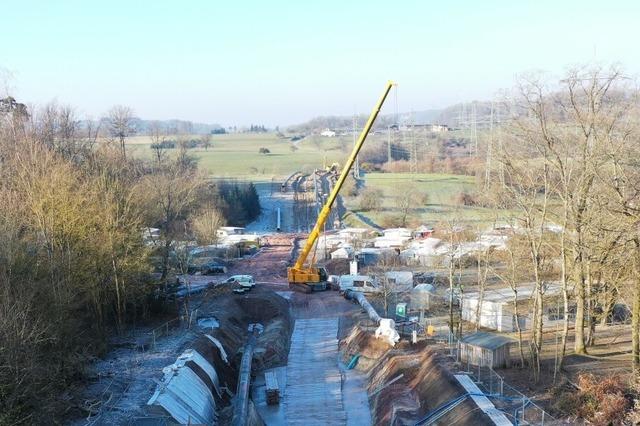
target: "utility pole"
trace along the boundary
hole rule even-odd
[[[391,162],[391,126],[388,126],[387,143],[387,164],[389,165]]]
[[[411,137],[410,168],[410,172],[415,175],[417,172],[417,148],[415,135],[416,129],[415,130],[414,115],[412,110],[410,119],[411,123]]]
[[[490,129],[488,142],[487,147],[485,177],[485,189],[489,188],[490,184],[492,155],[493,141],[493,134],[494,112],[494,104],[493,99],[491,104],[490,119]]]
[[[472,105],[473,126],[472,131],[475,148],[475,154],[477,157],[478,153],[478,148],[477,127],[477,106],[475,102]]]

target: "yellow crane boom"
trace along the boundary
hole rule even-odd
[[[382,95],[370,115],[354,147],[341,172],[337,181],[319,214],[315,224],[305,243],[298,257],[294,266],[288,268],[288,279],[290,286],[302,286],[304,291],[319,290],[324,290],[326,287],[326,274],[313,264],[304,266],[308,256],[317,240],[330,213],[332,206],[344,183],[368,134],[384,103],[394,83],[389,81],[386,86]]]

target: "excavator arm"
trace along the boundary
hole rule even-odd
[[[319,214],[315,224],[306,241],[298,257],[294,266],[288,268],[288,279],[290,286],[297,286],[306,287],[302,290],[308,291],[315,290],[325,290],[327,276],[323,276],[323,271],[316,267],[312,261],[310,265],[305,266],[306,261],[317,240],[324,225],[329,216],[332,206],[340,191],[355,161],[357,156],[383,105],[394,83],[389,81],[386,86],[384,92],[371,113],[353,149],[342,170],[336,183],[328,197]]]

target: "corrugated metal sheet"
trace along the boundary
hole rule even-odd
[[[316,319],[302,320],[296,320],[292,337],[287,368],[287,384],[285,392],[284,405],[287,423],[291,425],[346,425],[347,418],[343,405],[341,388],[342,378],[337,364],[338,360],[338,342],[337,338],[338,324],[338,319]]]
[[[460,342],[479,347],[487,349],[493,350],[508,344],[516,342],[515,340],[509,337],[500,335],[495,333],[485,332],[476,332],[476,333],[466,336],[460,339]]]
[[[213,425],[217,424],[216,405],[215,400],[208,385],[186,364],[193,361],[209,377],[217,393],[220,393],[218,377],[214,367],[196,351],[188,349],[173,364],[163,369],[164,377],[158,385],[154,394],[147,403],[151,407],[151,411],[155,411],[162,414],[163,409],[179,424],[202,424]]]
[[[508,419],[504,413],[497,409],[491,401],[487,397],[479,395],[483,393],[473,381],[466,375],[453,375],[469,394],[472,394],[471,398],[482,411],[487,414],[494,423],[498,426],[510,426],[513,424]]]
[[[217,373],[215,369],[201,354],[196,351],[191,349],[186,349],[183,353],[177,360],[175,364],[181,367],[185,365],[188,361],[192,361],[202,369],[207,375],[210,379],[218,396],[221,397],[221,392]]]
[[[201,424],[214,425],[218,423],[215,411],[215,402],[211,393],[205,383],[188,367],[181,367],[174,370],[172,366],[166,368],[164,379],[148,402],[148,405],[161,407],[172,416],[174,420],[180,424]]]

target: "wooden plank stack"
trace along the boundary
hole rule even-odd
[[[265,373],[266,393],[266,401],[268,405],[275,405],[279,404],[280,397],[280,393],[277,379],[276,375],[274,371],[269,371]]]

